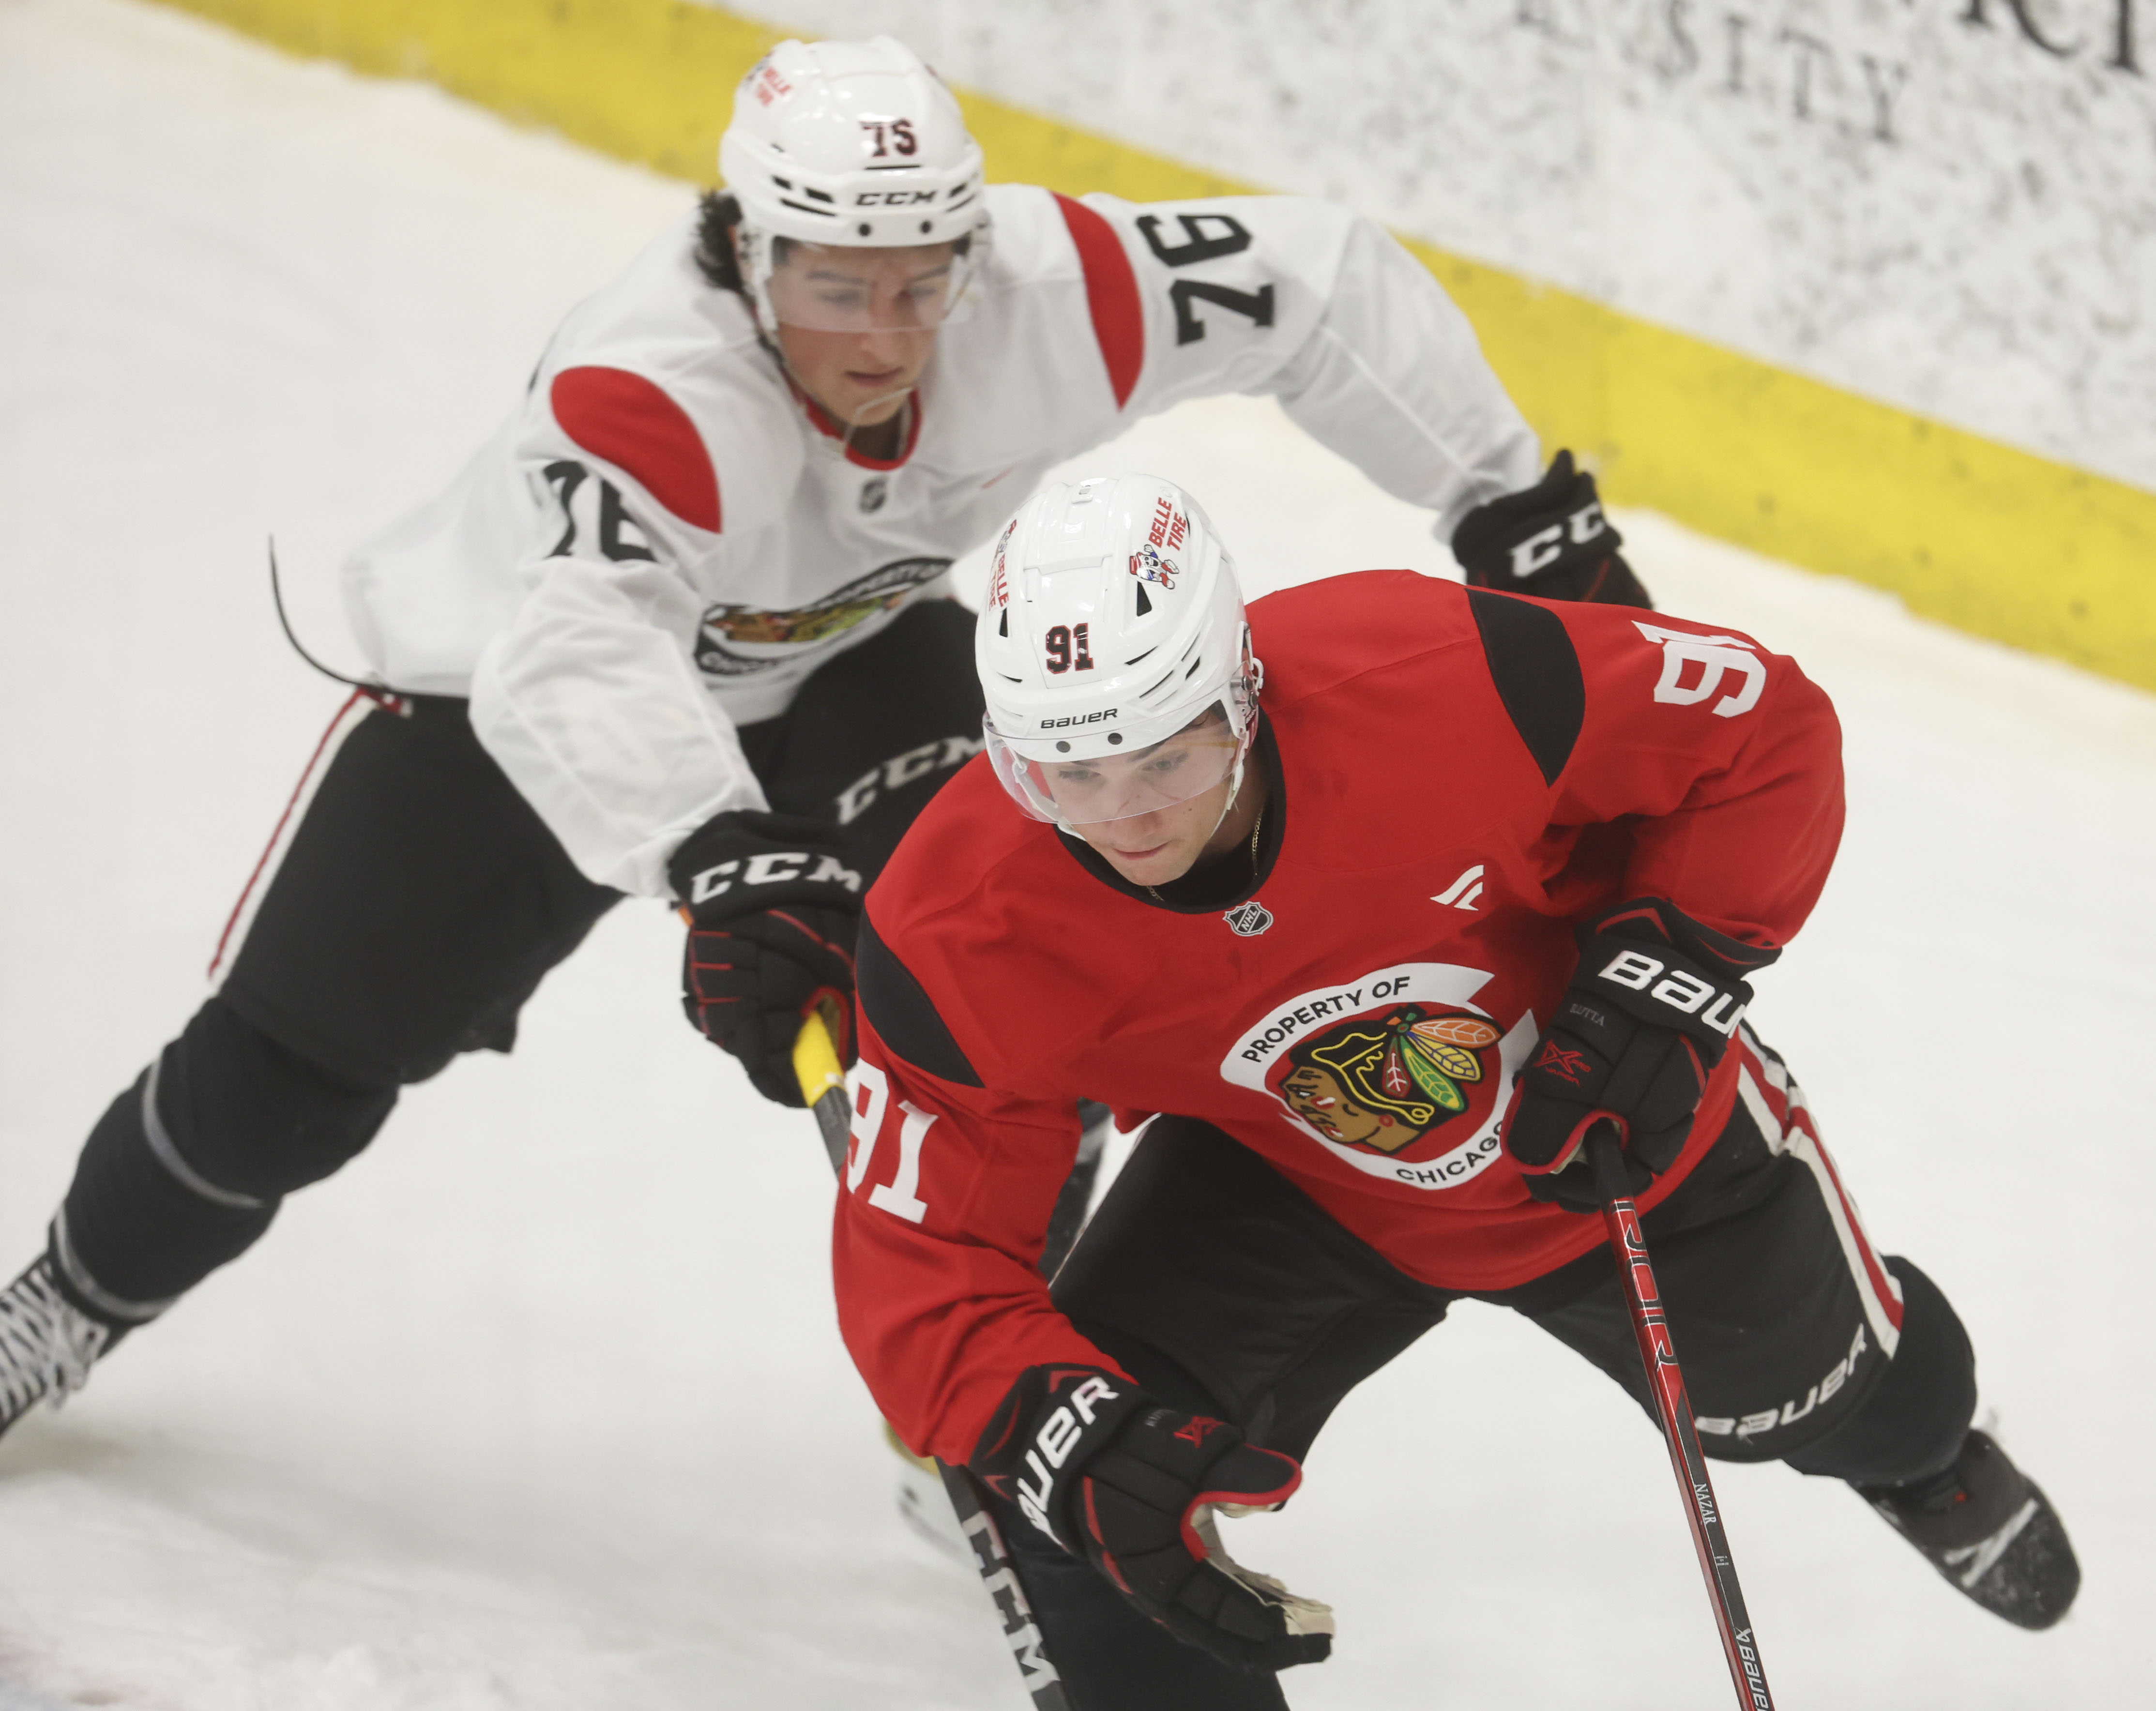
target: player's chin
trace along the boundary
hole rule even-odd
[[[1192,864],[1191,853],[1183,848],[1181,840],[1172,840],[1153,846],[1127,850],[1112,845],[1096,843],[1095,848],[1123,878],[1132,884],[1156,886],[1169,883],[1186,874]]]

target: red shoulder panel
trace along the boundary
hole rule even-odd
[[[1081,203],[1057,193],[1055,199],[1077,249],[1083,272],[1093,326],[1118,409],[1126,403],[1137,381],[1144,357],[1144,322],[1134,271],[1115,229],[1105,218]]]
[[[717,533],[721,527],[721,496],[711,458],[690,416],[660,386],[641,375],[611,367],[587,366],[565,369],[554,378],[550,391],[551,407],[560,426],[579,447],[630,474],[670,511],[696,527]]]

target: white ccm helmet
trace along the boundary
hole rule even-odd
[[[777,320],[769,293],[776,239],[814,245],[886,249],[954,243],[964,248],[937,299],[921,303],[922,324],[932,326],[948,315],[983,263],[988,233],[983,157],[948,88],[912,51],[890,37],[860,42],[780,43],[744,76],[719,152],[720,173],[741,206],[744,282],[767,332]],[[820,325],[819,312],[814,306],[788,316],[798,324]],[[828,324],[854,330],[840,311]]]
[[[976,662],[987,705],[984,725],[990,761],[1009,793],[1030,816],[1070,830],[1166,809],[1229,780],[1220,816],[1232,805],[1255,731],[1263,668],[1250,652],[1250,634],[1232,562],[1202,510],[1183,489],[1161,478],[1130,474],[1055,485],[1029,499],[1006,527],[993,553],[988,595],[977,625]]]

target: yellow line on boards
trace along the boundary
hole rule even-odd
[[[1568,444],[1598,465],[1611,501],[1658,508],[1690,526],[1815,570],[1848,576],[1897,593],[1915,612],[2156,690],[2156,496],[1880,404],[1412,239],[1409,241],[1475,323],[1491,361],[1549,447]],[[164,0],[302,54],[333,58],[369,74],[424,78],[521,122],[549,126],[598,151],[708,183],[736,81],[783,32],[685,0]],[[1249,192],[1253,188],[963,90],[960,98],[996,178],[1153,201]]]

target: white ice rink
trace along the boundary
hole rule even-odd
[[[29,1420],[0,1446],[0,1691],[133,1711],[823,1711],[1021,1704],[977,1586],[903,1530],[875,1415],[834,1333],[824,1254],[830,1181],[808,1119],[767,1108],[676,1010],[677,926],[654,906],[622,907],[530,1006],[516,1055],[466,1061],[414,1092],[367,1156],[289,1205],[264,1244],[121,1350],[69,1410]],[[511,403],[555,319],[683,205],[689,193],[409,86],[365,82],[121,0],[0,0],[0,1277],[33,1254],[89,1123],[201,999],[210,946],[338,692],[286,651],[267,604],[262,541],[276,532],[304,634],[349,665],[334,570],[346,545],[439,483]],[[1917,1258],[1955,1300],[1978,1343],[1988,1408],[2069,1521],[2087,1575],[2081,1605],[2059,1631],[2024,1635],[1958,1600],[1846,1490],[1766,1467],[1718,1474],[1766,1661],[1789,1711],[2148,1704],[2143,1623],[2156,1599],[2148,1325],[2156,1145],[2147,1118],[2156,1038],[2156,701],[1910,619],[1894,602],[1625,515],[1631,557],[1665,605],[1792,650],[1836,697],[1847,726],[1852,814],[1842,862],[1810,928],[1762,985],[1755,1020],[1794,1063],[1884,1246]],[[1614,1387],[1505,1314],[1471,1307],[1344,1405],[1291,1513],[1238,1524],[1236,1553],[1340,1609],[1336,1660],[1285,1678],[1303,1711],[1725,1708],[1730,1696],[1661,1446]],[[1265,586],[1375,564],[1440,564],[1419,522],[1257,404],[1183,409],[1104,452],[1187,481]]]

